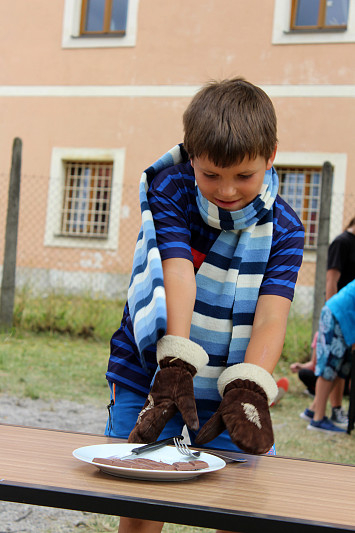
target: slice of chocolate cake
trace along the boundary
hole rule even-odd
[[[176,462],[171,464],[160,461],[156,461],[145,458],[121,459],[115,456],[105,458],[96,457],[91,461],[94,463],[118,467],[149,470],[170,471],[193,471],[205,469],[209,466],[207,462],[199,460],[186,461]]]
[[[208,463],[204,461],[200,460],[192,460],[190,461],[174,462],[173,465],[177,471],[193,471],[205,469],[209,467]]]

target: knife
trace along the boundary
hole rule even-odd
[[[230,463],[243,463],[247,462],[247,459],[233,456],[233,455],[225,455],[225,453],[229,454],[228,453],[228,452],[219,453],[219,451],[209,449],[205,451],[207,453],[214,456],[218,457],[224,460],[227,464]],[[232,452],[232,454],[236,453]]]
[[[179,436],[167,438],[159,441],[155,441],[151,443],[141,446],[132,449],[128,455],[118,458],[121,460],[132,459],[148,451],[151,451],[159,449],[169,444],[174,444],[174,438],[182,440],[184,438],[181,434]]]

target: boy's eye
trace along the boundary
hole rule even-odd
[[[252,177],[253,175],[254,174],[250,174],[246,175],[242,174],[238,176],[241,177],[239,178],[246,180]]]
[[[215,178],[216,176],[216,174],[210,174],[205,172],[203,173],[205,177],[210,178]]]

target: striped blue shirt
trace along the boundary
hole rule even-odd
[[[185,162],[161,171],[151,183],[148,194],[148,198],[156,229],[158,247],[162,260],[170,258],[184,258],[192,261],[197,272],[221,230],[210,227],[202,220],[197,206],[195,194],[195,177],[190,162]],[[292,300],[296,281],[303,255],[304,229],[297,215],[281,197],[277,195],[273,208],[273,236],[270,256],[260,289],[259,294],[278,295]],[[142,367],[134,337],[128,305],[126,303],[120,328],[113,335],[111,341],[111,353],[106,376],[108,380],[146,396],[150,389],[151,380],[157,367],[155,345],[146,353],[148,372]]]

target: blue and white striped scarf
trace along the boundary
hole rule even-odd
[[[210,250],[196,275],[197,295],[192,320],[190,339],[202,346],[209,355],[210,359],[208,366],[201,370],[194,380],[195,398],[219,402],[220,398],[217,388],[217,380],[223,370],[228,366],[243,362],[250,338],[259,291],[269,257],[272,242],[273,228],[273,213],[272,208],[278,189],[278,179],[275,169],[266,171],[261,191],[254,201],[241,210],[230,212],[221,209],[204,198],[197,187],[197,204],[202,218],[208,225],[223,230]]]
[[[259,290],[270,253],[273,229],[272,206],[278,190],[278,178],[275,170],[266,171],[261,193],[244,209],[233,212],[222,210],[204,198],[196,185],[196,200],[202,218],[208,225],[223,230],[213,245],[196,275],[197,294],[192,322],[190,339],[201,345],[210,356],[210,363],[194,378],[196,399],[220,400],[216,385],[217,379],[225,367],[243,361],[250,337]],[[128,302],[136,341],[142,363],[145,368],[144,350],[155,344],[166,332],[167,317],[162,265],[157,245],[154,223],[147,198],[147,191],[154,176],[163,169],[185,161],[182,145],[177,145],[144,172],[140,182],[140,200],[142,216],[142,224],[134,255],[132,276],[128,294]]]
[[[163,277],[162,263],[157,245],[155,228],[153,218],[147,198],[147,191],[154,176],[164,169],[182,162],[184,158],[184,153],[182,145],[176,145],[152,165],[142,173],[139,186],[139,195],[142,219],[142,225],[138,237],[134,254],[131,280],[128,292],[128,300],[129,310],[133,326],[135,340],[137,345],[143,367],[147,370],[144,351],[153,345],[166,334],[167,320],[166,301]]]

